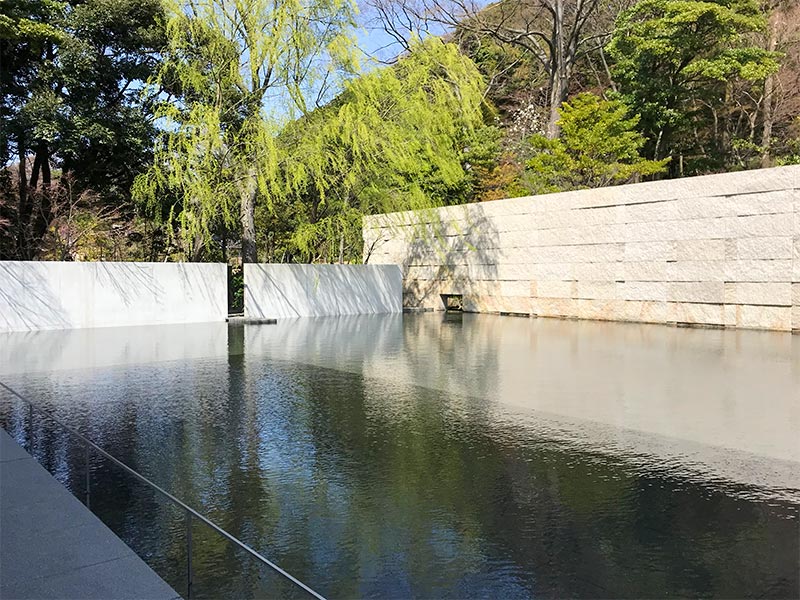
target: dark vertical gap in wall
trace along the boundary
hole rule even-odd
[[[243,265],[229,265],[227,267],[228,304],[228,315],[238,315],[243,313],[244,309],[244,290]]]

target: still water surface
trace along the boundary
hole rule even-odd
[[[207,325],[9,334],[0,339],[0,378],[328,597],[436,598],[617,597],[799,597],[800,581],[800,337],[772,333],[692,330],[653,326],[568,322],[471,315],[452,317],[428,315],[293,320],[276,326]],[[185,592],[185,537],[183,515],[104,460],[92,462],[92,509],[179,592]],[[266,597],[293,593],[267,571],[198,524],[194,527],[195,597]],[[83,453],[72,440],[40,420],[33,430],[33,453],[56,477],[80,496],[84,479]],[[0,424],[25,445],[30,442],[24,407],[0,395]]]

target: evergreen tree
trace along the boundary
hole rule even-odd
[[[640,126],[649,141],[644,149],[647,156],[656,160],[670,156],[675,157],[670,167],[675,175],[683,174],[683,156],[724,156],[730,149],[733,141],[720,124],[726,108],[732,104],[733,86],[738,82],[761,82],[778,69],[777,55],[751,43],[746,34],[764,29],[765,19],[757,0],[642,0],[631,9],[621,14],[608,50],[616,62],[613,73],[627,104],[641,116]],[[705,166],[702,159],[696,168],[702,170]]]
[[[628,117],[629,107],[617,100],[605,100],[593,94],[581,93],[563,105],[560,111],[561,138],[552,140],[541,135],[535,136],[530,141],[531,149],[535,154],[526,164],[526,177],[528,185],[536,193],[543,193],[585,188],[599,187],[636,181],[642,177],[663,172],[669,159],[658,161],[647,160],[639,154],[645,142],[644,136],[636,130],[639,120],[638,116]]]
[[[118,207],[129,199],[130,187],[135,175],[147,166],[154,133],[146,98],[141,95],[141,86],[158,64],[157,50],[163,41],[163,29],[159,24],[161,12],[160,0],[62,1],[4,0],[0,6],[0,84],[2,88],[0,146],[4,165],[15,164],[13,199],[9,171],[3,189],[6,204],[13,206],[14,257],[36,258],[42,238],[53,215],[52,188],[61,177],[70,177],[78,192],[92,190],[103,204]]]

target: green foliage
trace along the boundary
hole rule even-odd
[[[524,167],[515,155],[509,152],[505,152],[500,155],[495,164],[484,167],[479,167],[477,171],[478,179],[476,187],[477,195],[476,200],[485,201],[518,197],[527,195],[531,192],[526,186],[524,178]]]
[[[2,64],[3,116],[2,143],[4,163],[12,152],[18,156],[22,139],[24,152],[46,144],[48,158],[64,171],[72,173],[81,187],[94,189],[110,202],[126,201],[133,177],[147,162],[153,131],[137,88],[150,74],[156,61],[154,53],[161,43],[163,32],[158,23],[161,10],[159,0],[95,0],[77,2],[6,0],[0,18],[0,60]]]
[[[613,73],[627,104],[641,116],[641,129],[648,138],[647,155],[656,158],[688,150],[696,142],[688,132],[709,116],[719,118],[719,110],[725,106],[733,82],[759,82],[778,70],[778,55],[753,45],[745,35],[764,29],[766,22],[757,0],[643,0],[619,16],[608,51],[616,62]]]
[[[208,0],[188,3],[177,0],[167,3],[167,45],[162,69],[150,84],[172,91],[180,99],[169,98],[160,104],[155,115],[164,124],[152,168],[135,182],[134,192],[154,216],[163,215],[162,198],[170,198],[169,220],[179,223],[179,241],[185,253],[196,258],[216,227],[236,229],[238,224],[246,260],[255,260],[253,217],[257,197],[271,209],[285,197],[286,189],[279,180],[280,166],[287,158],[287,148],[277,142],[277,135],[285,121],[306,112],[310,96],[324,98],[326,82],[340,70],[352,70],[354,63],[349,43],[354,6],[347,0],[233,0]]]
[[[242,265],[228,266],[228,305],[229,313],[234,314],[244,312],[244,276]]]
[[[776,166],[795,165],[800,165],[800,137],[798,137],[787,141],[782,153],[776,158]],[[800,129],[800,115],[795,120]]]
[[[20,173],[20,163],[29,177],[23,177],[13,199],[7,194],[5,201],[15,209],[10,257],[33,259],[42,255],[47,230],[56,215],[54,204],[60,179],[68,178],[76,193],[92,192],[102,209],[122,209],[128,219],[134,218],[129,201],[132,181],[148,164],[155,131],[147,109],[148,99],[138,92],[158,61],[157,52],[163,38],[160,0],[112,0],[58,1],[4,0],[0,5],[0,89],[0,148],[3,164]]]
[[[2,119],[2,146],[4,163],[9,161],[12,143],[22,129],[31,125],[24,114],[27,110],[27,104],[32,101],[37,88],[43,87],[46,54],[67,35],[59,25],[67,6],[64,2],[25,0],[5,0],[0,15],[0,79],[2,93],[2,103],[0,107]],[[53,67],[49,65],[48,78]]]
[[[218,259],[226,254],[218,241],[242,242],[243,255],[253,260],[257,239],[268,261],[360,261],[362,253],[362,215],[633,181],[669,170],[669,176],[799,162],[797,108],[797,20],[789,1],[777,8],[766,31],[766,10],[758,0],[642,0],[619,14],[631,2],[601,3],[586,31],[601,35],[619,12],[608,53],[585,45],[566,73],[574,89],[591,89],[611,100],[581,94],[561,110],[562,135],[557,141],[529,135],[551,122],[548,69],[530,49],[469,27],[456,26],[452,38],[462,49],[436,39],[412,42],[412,50],[394,65],[359,76],[352,35],[356,8],[345,0],[0,0],[0,148],[6,168],[0,171],[0,256],[121,256],[124,248],[136,246],[152,258],[159,254],[177,258]],[[65,222],[60,193],[67,177],[75,197],[88,197]],[[542,12],[526,23],[547,38],[549,17]],[[504,25],[525,25],[525,6],[506,5],[517,20]],[[29,175],[27,191],[18,179],[20,155]],[[111,232],[129,231],[135,242],[116,239]],[[136,216],[129,201],[131,190],[142,209]]]
[[[362,252],[360,231],[362,214],[424,208],[467,201],[472,197],[473,171],[476,166],[492,160],[496,150],[496,130],[485,125],[484,82],[473,63],[454,46],[434,38],[414,45],[412,51],[393,67],[375,70],[349,83],[343,93],[330,105],[307,116],[287,127],[281,139],[286,148],[291,148],[282,170],[292,217],[285,249],[295,260],[359,260]]]
[[[530,144],[535,154],[526,164],[526,180],[535,193],[543,193],[602,186],[631,182],[645,176],[662,173],[669,159],[658,161],[647,160],[639,155],[646,139],[636,129],[639,120],[638,116],[628,117],[628,106],[617,100],[605,100],[593,94],[581,93],[563,105],[560,111],[561,137],[554,140],[538,135],[531,138]]]

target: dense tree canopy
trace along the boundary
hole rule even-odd
[[[725,161],[739,132],[734,129],[737,108],[731,100],[737,86],[763,86],[765,79],[778,70],[777,56],[751,42],[745,34],[762,30],[767,24],[756,0],[642,0],[620,17],[608,51],[615,60],[614,75],[626,100],[641,117],[641,127],[648,140],[647,155],[655,159],[685,154],[708,161],[703,146],[713,145],[716,161]]]
[[[362,258],[360,219],[370,213],[495,199],[526,194],[799,162],[800,154],[800,6],[788,0],[503,0],[484,9],[471,0],[365,0],[370,15],[360,17],[351,0],[6,0],[0,3],[0,152],[0,258],[228,260],[240,247],[244,261],[353,261]],[[357,50],[359,18],[378,26],[401,50],[393,59],[378,48],[376,61]]]
[[[257,261],[254,220],[256,199],[260,197],[270,206],[285,193],[277,181],[282,148],[277,139],[281,124],[308,111],[310,95],[324,99],[327,81],[337,69],[350,67],[353,61],[348,46],[353,7],[347,0],[234,0],[207,0],[188,3],[177,1],[167,4],[167,40],[162,67],[151,83],[179,96],[160,103],[155,115],[165,122],[153,167],[137,181],[135,192],[158,215],[162,194],[176,197],[170,214],[179,221],[183,253],[198,259],[215,226],[234,227],[238,221],[244,261]]]
[[[3,3],[0,19],[0,54],[2,90],[0,148],[5,165],[16,161],[14,183],[7,176],[3,193],[6,203],[12,206],[17,229],[12,234],[18,255],[35,258],[40,249],[38,244],[53,216],[53,186],[59,184],[64,173],[74,177],[80,190],[92,189],[103,203],[118,207],[127,203],[133,178],[149,164],[155,131],[148,99],[141,96],[141,84],[153,73],[164,34],[159,22],[162,11],[160,0],[126,0],[74,2],[10,0]]]
[[[486,107],[483,96],[484,83],[472,61],[460,54],[456,46],[431,39],[412,45],[410,53],[393,67],[377,70],[352,81],[333,103],[299,120],[286,130],[281,139],[287,147],[287,158],[283,171],[293,218],[282,248],[293,257],[311,260],[359,259],[361,255],[360,216],[377,212],[429,207],[470,201],[474,181],[473,168],[491,159],[496,130],[485,124]]]
[[[639,120],[638,115],[630,117],[628,108],[623,102],[604,100],[593,94],[583,92],[560,108],[561,137],[553,141],[541,135],[532,137],[533,156],[525,165],[530,188],[539,193],[605,186],[641,180],[645,176],[658,174],[664,171],[669,159],[658,161],[648,160],[639,155],[645,141],[644,136],[636,130]]]

